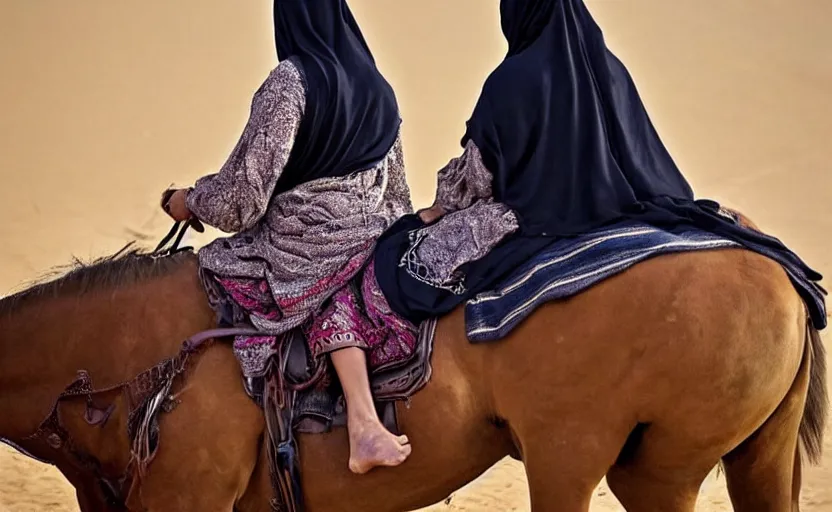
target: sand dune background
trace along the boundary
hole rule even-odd
[[[0,257],[0,293],[10,292],[74,255],[83,258],[106,254],[137,238],[149,244],[164,233],[168,223],[155,206],[160,191],[171,183],[185,185],[222,165],[245,122],[251,95],[275,63],[269,1],[213,0],[75,0],[0,0]],[[587,0],[611,46],[631,70],[660,133],[700,196],[714,198],[739,208],[826,274],[832,273],[832,144],[832,30],[832,3],[826,1],[730,0],[703,2],[695,0]],[[496,0],[350,0],[381,67],[397,91],[403,113],[408,178],[418,207],[431,202],[436,170],[458,151],[458,141],[485,75],[503,54]],[[55,471],[0,448],[0,511],[76,511],[71,490]],[[522,467],[506,461],[434,510],[529,510]],[[805,472],[804,511],[832,511],[832,443],[821,466]],[[703,487],[700,511],[730,510],[722,481],[711,477]],[[592,510],[619,510],[615,501],[602,485]]]

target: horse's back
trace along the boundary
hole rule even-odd
[[[761,350],[766,356],[759,361],[759,367],[787,367],[791,378],[796,372],[803,350],[802,341],[806,326],[805,308],[783,269],[776,263],[752,252],[736,249],[675,254],[653,258],[609,279],[570,299],[549,303],[532,315],[505,339],[485,346],[495,371],[516,373],[517,365],[522,363],[530,373],[537,367],[551,374],[547,378],[586,386],[593,368],[609,370],[617,376],[625,372],[628,381],[640,375],[652,385],[668,367],[675,367],[673,378],[697,371],[727,370],[740,361],[756,357]],[[552,370],[574,379],[551,375]]]

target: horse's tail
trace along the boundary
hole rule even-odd
[[[810,323],[807,327],[807,340],[806,355],[810,357],[810,377],[808,393],[799,432],[801,441],[806,455],[811,463],[816,464],[820,463],[822,453],[824,432],[829,408],[829,399],[827,385],[827,373],[826,351],[818,331]]]

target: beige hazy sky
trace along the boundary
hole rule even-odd
[[[75,254],[84,258],[115,250],[139,233],[157,238],[168,226],[154,205],[161,190],[171,183],[186,185],[201,175],[216,171],[227,156],[245,122],[252,93],[275,64],[270,0],[0,0],[0,216],[0,294]],[[786,2],[770,0],[588,0],[589,5],[605,32],[609,45],[629,67],[661,135],[700,196],[715,197],[740,208],[795,247],[814,265],[832,271],[832,179],[830,175],[832,120],[832,2],[809,0]],[[484,77],[501,57],[504,48],[498,27],[498,0],[350,0],[381,68],[397,91],[403,114],[408,178],[418,207],[431,201],[436,170],[459,150],[458,142]]]

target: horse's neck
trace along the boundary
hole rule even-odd
[[[79,369],[88,371],[95,389],[106,388],[126,381],[165,358],[176,354],[183,340],[196,332],[212,327],[213,317],[197,280],[194,265],[187,264],[171,274],[115,289],[100,289],[80,295],[68,292],[61,297],[45,298],[21,306],[0,320],[0,436],[14,440],[32,433],[47,414],[60,393],[75,380]]]

